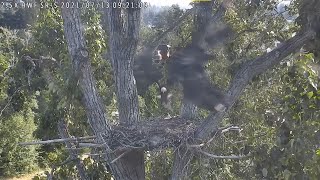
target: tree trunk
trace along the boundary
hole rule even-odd
[[[181,145],[176,151],[174,155],[174,164],[173,166],[171,180],[179,180],[190,179],[189,177],[188,179],[190,172],[190,166],[189,166],[193,157],[193,153],[189,150],[188,150],[186,145]]]
[[[110,43],[112,54],[112,62],[116,83],[120,116],[120,123],[125,124],[132,124],[138,121],[139,117],[138,108],[138,103],[135,82],[132,70],[133,58],[136,48],[139,34],[140,10],[136,9],[129,9],[127,15],[127,22],[123,23],[121,10],[116,8],[110,8],[109,20],[110,34]],[[86,47],[79,9],[75,8],[62,8],[61,10],[64,23],[64,31],[68,46],[69,53],[71,57],[74,72],[79,79],[79,84],[83,97],[82,101],[84,105],[89,123],[93,131],[97,138],[98,143],[104,144],[103,136],[110,130],[107,120],[105,109],[98,93],[94,77],[92,72],[89,55]],[[143,151],[135,150],[128,152],[117,152],[113,154],[107,154],[106,159],[116,179],[127,180],[141,180],[145,179],[144,162],[144,155]],[[125,155],[113,163],[109,163],[119,156],[125,153]],[[109,153],[107,147],[105,152]],[[124,25],[126,29],[121,26]]]
[[[193,103],[186,100],[183,100],[182,106],[180,112],[180,117],[182,118],[195,119],[197,116],[197,110],[198,110],[196,106]]]
[[[139,38],[140,20],[140,9],[128,8],[130,9],[110,8],[104,14],[104,18],[107,18],[109,30],[109,40],[111,59],[115,80],[120,124],[133,125],[139,121],[139,113],[137,89],[133,73],[134,58],[137,48]],[[123,157],[116,161],[118,169],[113,171],[116,179],[123,180],[141,180],[145,179],[144,152],[145,151],[136,149],[126,153]],[[119,3],[121,0],[110,0],[109,3]],[[140,3],[140,0],[130,0],[130,3]]]
[[[74,74],[78,78],[80,89],[83,95],[82,98],[82,102],[85,108],[88,121],[95,135],[98,137],[107,132],[110,128],[107,122],[107,118],[105,108],[98,93],[96,85],[96,81],[93,76],[92,70],[84,36],[84,32],[82,24],[80,18],[80,11],[76,8],[61,8],[62,15],[64,28],[64,32],[68,47],[68,50],[71,58]]]

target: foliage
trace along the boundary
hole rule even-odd
[[[37,158],[36,146],[25,147],[18,145],[19,142],[35,140],[32,133],[35,131],[36,127],[33,121],[32,115],[28,114],[23,115],[22,113],[17,113],[1,120],[0,132],[0,136],[5,138],[0,138],[0,165],[1,163],[0,170],[0,175],[4,176],[13,175],[17,175],[17,174],[30,172],[37,167]]]
[[[21,79],[14,77],[21,67],[17,65],[17,57],[21,51],[20,47],[22,46],[23,40],[17,36],[17,34],[12,33],[6,29],[0,29],[3,31],[0,35],[0,75],[0,133],[0,158],[0,175],[5,176],[11,175],[10,176],[29,172],[33,170],[37,167],[37,156],[38,158],[37,146],[29,147],[23,147],[18,145],[19,142],[27,141],[31,141],[35,139],[33,133],[36,129],[36,125],[34,121],[36,115],[35,110],[37,110],[38,106],[36,99],[33,93],[29,93],[23,86],[21,83]]]
[[[210,159],[204,155],[199,155],[191,163],[191,179],[317,179],[320,175],[320,154],[319,143],[320,138],[319,109],[320,96],[319,83],[320,71],[318,59],[311,53],[297,52],[282,61],[280,65],[259,76],[254,78],[220,126],[238,125],[241,130],[226,132],[214,139],[214,143],[203,149],[218,155],[249,155],[249,157],[237,160],[221,159]],[[73,73],[63,31],[63,24],[59,10],[54,7],[40,9],[38,20],[32,26],[24,31],[15,32],[0,28],[0,137],[6,137],[0,139],[0,175],[11,175],[29,172],[39,165],[44,168],[55,167],[54,176],[59,179],[78,179],[75,161],[60,166],[69,156],[63,145],[30,146],[26,147],[18,146],[18,142],[31,141],[35,139],[34,135],[40,139],[51,139],[59,137],[56,124],[62,118],[66,119],[71,136],[84,136],[92,134],[86,119],[86,114],[81,101],[82,94],[79,90],[77,77]],[[220,88],[225,89],[237,70],[244,63],[274,49],[278,44],[291,37],[298,31],[299,26],[282,15],[275,15],[274,11],[278,6],[278,0],[264,1],[236,1],[236,7],[226,13],[225,20],[236,31],[236,37],[229,43],[213,50],[217,57],[206,66],[209,76]],[[108,35],[103,30],[97,9],[82,9],[82,16],[90,59],[97,86],[110,118],[113,122],[117,122],[117,102],[115,96],[111,65],[108,60],[108,55],[103,54],[108,48]],[[140,46],[151,43],[153,37],[159,35],[184,13],[177,5],[154,11],[146,11],[142,25]],[[150,87],[146,95],[138,100],[142,119],[179,114],[182,96],[180,86],[173,90],[173,112],[169,112],[162,107],[158,98],[158,90],[155,85]],[[157,152],[146,152],[146,179],[168,179],[172,169],[174,149]],[[111,179],[111,174],[102,157],[96,158],[84,156],[83,153],[96,153],[88,149],[80,150],[79,157],[83,160],[86,170],[91,179]],[[193,25],[191,16],[183,24],[170,33],[161,43],[169,43],[172,47],[172,52],[190,42]],[[22,57],[26,55],[36,59],[42,56],[55,58],[59,66],[47,67],[43,63],[32,72],[32,65]],[[297,14],[299,5],[293,4],[288,9],[291,14]],[[207,111],[200,110],[200,117],[207,115]]]

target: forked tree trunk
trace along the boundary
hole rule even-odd
[[[133,124],[139,120],[137,92],[132,70],[133,60],[138,40],[140,16],[140,9],[133,9],[125,10],[127,13],[115,8],[110,8],[109,10],[110,46],[112,63],[116,82],[118,102],[120,115],[120,123],[129,125]],[[104,143],[103,136],[109,132],[110,128],[108,123],[104,106],[98,93],[90,62],[90,56],[88,53],[84,37],[84,32],[80,17],[80,10],[76,8],[62,8],[61,10],[64,23],[64,31],[75,74],[78,77],[80,89],[83,94],[82,101],[86,111],[88,121],[94,133],[98,139],[98,143]],[[129,152],[123,151],[118,151],[112,154],[107,154],[106,159],[111,169],[115,179],[124,180],[141,180],[145,179],[144,160],[144,152],[139,150],[133,150]],[[120,156],[123,156],[113,163],[110,162]],[[124,12],[126,15],[126,22],[123,18]],[[109,152],[106,147],[106,152]],[[116,3],[119,1],[112,1]]]
[[[135,8],[131,9],[109,8],[106,15],[109,29],[109,40],[111,59],[116,87],[117,99],[119,114],[119,118],[120,124],[127,125],[133,125],[139,121],[139,113],[137,89],[133,73],[134,58],[137,48],[139,38],[140,20],[140,8]],[[120,171],[113,172],[116,178],[120,180],[141,180],[145,179],[144,152],[145,151],[136,149],[125,152],[126,154],[116,162]],[[140,0],[129,0],[130,4],[132,3],[137,4],[141,2]],[[120,0],[109,0],[110,4],[122,2]]]

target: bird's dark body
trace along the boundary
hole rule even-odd
[[[137,90],[139,95],[144,95],[145,93],[148,89],[150,85],[159,81],[163,76],[161,72],[158,68],[154,66],[152,61],[153,53],[153,49],[151,48],[147,48],[141,54],[136,57],[136,60],[134,66],[134,75],[136,80]]]
[[[220,104],[224,105],[226,104],[225,97],[221,90],[216,87],[215,85],[211,84],[209,79],[205,71],[204,66],[208,61],[210,59],[215,57],[205,53],[204,50],[196,46],[189,45],[189,46],[182,50],[182,51],[175,54],[168,59],[168,72],[169,76],[168,82],[168,86],[172,86],[174,83],[178,83],[182,84],[184,96],[184,98],[190,101],[199,107],[212,111],[216,105]]]
[[[225,105],[225,98],[222,92],[218,88],[211,84],[209,84],[209,79],[208,81],[204,80],[187,80],[182,83],[184,96],[185,98],[186,99],[190,101],[199,107],[205,109],[212,111],[215,107],[216,105],[221,104]]]
[[[212,111],[215,109],[217,110],[216,106],[219,105],[226,106],[226,102],[225,97],[222,92],[215,85],[211,84],[209,79],[205,71],[204,66],[209,60],[214,58],[214,56],[206,54],[203,49],[195,45],[190,45],[182,49],[166,59],[165,63],[167,63],[167,76],[166,85],[164,85],[167,90],[165,93],[161,92],[161,100],[162,104],[169,104],[166,102],[170,102],[168,95],[169,95],[168,91],[174,84],[179,83],[181,84],[183,88],[184,98],[190,101],[199,107]],[[148,60],[145,55],[139,58],[147,60],[143,60],[135,71],[135,76],[137,80],[138,92],[145,92],[150,85],[154,83],[159,83],[159,80],[164,77],[159,71],[159,69],[153,66],[150,56]]]

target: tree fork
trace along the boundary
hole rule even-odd
[[[90,62],[89,56],[85,42],[83,26],[81,22],[79,9],[75,8],[62,8],[61,10],[64,23],[64,31],[68,46],[69,53],[71,57],[74,72],[79,78],[79,83],[83,96],[82,100],[86,110],[88,121],[93,131],[97,138],[97,143],[104,144],[104,138],[110,131],[110,126],[107,119],[105,109],[98,93]],[[137,96],[135,92],[133,73],[122,73],[125,75],[121,76],[118,74],[125,69],[132,70],[130,67],[130,61],[124,62],[126,58],[131,58],[134,54],[136,48],[136,44],[125,46],[129,49],[124,49],[120,50],[120,54],[125,53],[121,50],[128,50],[127,56],[118,59],[114,54],[113,58],[113,64],[118,91],[118,100],[120,105],[122,105],[119,109],[122,122],[136,122],[139,118],[137,104]],[[120,179],[125,180],[130,179],[145,179],[144,174],[143,151],[141,152],[132,151],[116,162],[109,165],[116,179]],[[120,27],[115,23],[121,23],[121,9],[111,9],[109,10],[111,19],[110,26],[114,36],[117,36],[118,41],[111,40],[111,49],[124,45],[129,41],[131,35],[135,36],[137,34],[130,32],[126,34],[117,34],[117,32],[123,32]],[[130,9],[128,16],[127,30],[135,31],[138,26],[136,27],[135,21],[140,19],[140,11],[138,11],[139,16],[135,15],[137,11]],[[116,151],[115,154],[106,154],[107,163],[111,161],[118,156]],[[127,94],[121,94],[123,90],[119,90],[119,88],[128,88]],[[108,152],[108,147],[105,147],[105,151]],[[130,156],[136,157],[133,160]],[[130,78],[129,82],[126,78]]]

